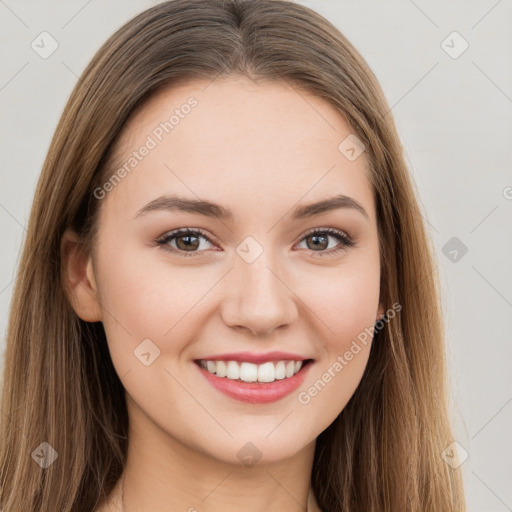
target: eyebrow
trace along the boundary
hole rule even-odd
[[[217,218],[223,220],[234,220],[234,213],[228,208],[216,203],[205,200],[188,198],[175,195],[164,195],[153,200],[140,209],[137,213],[134,218],[137,218],[153,211],[176,211],[197,214],[213,218]],[[291,212],[291,220],[294,221],[322,214],[339,209],[351,209],[360,213],[367,219],[369,219],[369,215],[362,205],[354,199],[345,195],[336,195],[336,196],[317,202],[297,207]]]

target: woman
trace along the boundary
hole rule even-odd
[[[376,78],[356,50],[333,25],[305,6],[278,0],[173,0],[148,9],[120,28],[99,50],[73,90],[54,135],[36,192],[12,304],[5,360],[0,466],[2,511],[151,511],[182,510],[463,511],[464,502],[460,471],[446,464],[441,454],[452,441],[446,398],[443,331],[433,255],[389,108]]]

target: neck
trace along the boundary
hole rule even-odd
[[[247,512],[265,511],[274,512],[285,510],[292,512],[317,512],[318,508],[310,489],[310,484],[315,444],[311,443],[287,460],[250,466],[219,461],[180,442],[155,426],[153,431],[148,431],[148,425],[134,427],[130,424],[128,456],[122,478],[118,485],[122,512],[141,512],[175,510],[210,512],[221,510],[228,512],[243,510]]]
[[[322,512],[317,503],[313,492],[311,487],[308,493],[307,500],[305,508],[301,508],[306,512]],[[124,495],[125,485],[125,473],[121,480],[121,507],[116,508],[116,510],[121,510],[121,512],[128,512],[128,509],[126,507]],[[197,512],[197,509],[191,507],[186,510],[189,512]]]

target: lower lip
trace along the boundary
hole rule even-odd
[[[274,381],[270,383],[262,383],[256,382],[250,383],[242,381],[229,379],[225,377],[218,377],[195,363],[195,365],[210,384],[219,391],[232,398],[242,402],[258,404],[274,402],[288,395],[297,389],[303,382],[313,362],[309,362],[296,374],[292,377]]]

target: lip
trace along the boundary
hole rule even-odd
[[[245,403],[260,404],[274,402],[283,398],[293,392],[302,384],[314,361],[309,358],[298,373],[291,377],[269,383],[262,383],[256,382],[250,383],[238,380],[232,380],[225,377],[218,377],[200,366],[197,362],[194,364],[209,384],[219,391],[231,398]],[[223,360],[224,355],[218,359]],[[249,362],[246,358],[242,360]],[[301,358],[297,360],[305,360]]]
[[[196,361],[202,360],[219,361],[217,360],[226,361],[248,362],[256,364],[262,364],[268,362],[284,360],[304,361],[307,359],[313,359],[297,354],[279,351],[272,351],[263,353],[247,352],[227,353],[203,357],[196,359]]]

